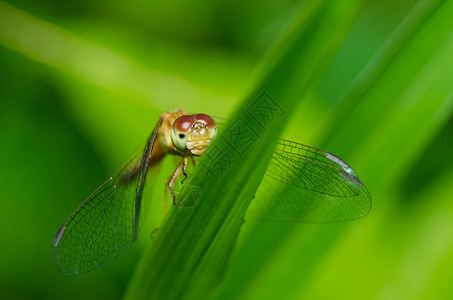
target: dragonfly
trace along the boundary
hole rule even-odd
[[[183,109],[172,112],[166,112],[162,114],[144,146],[130,157],[69,216],[57,232],[53,242],[53,255],[58,271],[64,276],[76,276],[96,269],[122,253],[136,240],[139,230],[145,221],[150,201],[150,187],[146,183],[149,169],[160,161],[166,154],[180,156],[182,159],[167,181],[167,186],[174,204],[177,205],[174,187],[182,173],[183,177],[180,183],[184,183],[188,176],[186,169],[190,158],[195,164],[194,158],[202,155],[216,137],[218,128],[222,127],[224,119],[204,114],[187,114]],[[275,149],[260,187],[247,212],[247,218],[291,222],[332,222],[356,219],[365,216],[371,210],[371,197],[366,187],[347,163],[335,155],[313,147],[286,140],[280,140]]]

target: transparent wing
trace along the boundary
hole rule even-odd
[[[59,272],[66,276],[74,276],[91,271],[106,263],[123,252],[137,238],[137,233],[146,216],[150,200],[145,185],[149,159],[153,148],[162,119],[160,119],[144,148],[135,153],[130,159],[118,168],[116,172],[91,195],[72,213],[59,230],[54,239],[53,248],[54,260]]]
[[[368,214],[372,204],[370,194],[366,187],[360,180],[353,169],[344,161],[337,156],[316,148],[286,140],[280,140],[277,145],[269,164],[265,175],[255,196],[248,209],[246,218],[275,221],[292,222],[312,222],[317,223],[350,220],[359,218]],[[220,117],[212,116],[219,128],[223,127],[226,120]]]
[[[371,210],[371,197],[365,185],[361,182],[352,168],[345,162],[336,156],[324,151],[301,144],[285,140],[280,140],[274,152],[263,180],[254,200],[251,204],[247,214],[247,218],[261,219],[277,221],[312,222],[331,222],[355,219],[365,216]]]

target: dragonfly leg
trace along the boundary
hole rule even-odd
[[[168,188],[172,197],[173,203],[174,205],[175,203],[175,196],[173,192],[173,187],[177,179],[181,172],[181,170],[187,179],[187,175],[184,170],[187,163],[187,158],[184,158],[182,162],[178,166],[168,180]]]
[[[183,183],[188,177],[187,173],[185,171],[187,165],[187,161],[188,161],[187,157],[184,157],[182,164],[182,172],[184,176],[184,178],[181,182],[182,185]]]

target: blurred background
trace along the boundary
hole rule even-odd
[[[189,112],[200,112],[227,117],[254,84],[256,67],[304,8],[300,1],[208,1],[202,0],[162,2],[154,1],[0,1],[0,237],[0,299],[120,299],[144,248],[150,242],[149,233],[162,219],[162,196],[166,179],[174,167],[173,158],[166,159],[155,176],[154,201],[148,224],[137,242],[121,256],[99,269],[76,278],[65,278],[58,274],[52,260],[52,241],[55,233],[72,211],[115,170],[122,161],[146,139],[163,111],[181,108]],[[321,148],[345,159],[369,188],[373,198],[373,212],[361,220],[336,224],[291,224],[293,230],[282,239],[277,238],[289,224],[246,222],[224,284],[215,297],[222,299],[303,299],[415,299],[452,298],[453,262],[453,174],[451,154],[453,147],[452,93],[453,89],[453,7],[450,1],[404,0],[396,1],[357,1],[358,9],[340,45],[327,60],[321,77],[305,95],[286,128],[284,138]]]

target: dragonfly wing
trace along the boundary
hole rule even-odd
[[[224,119],[224,118],[212,115],[209,115],[215,122],[218,127],[223,127],[226,121],[226,119]]]
[[[158,133],[164,119],[161,117],[158,122],[148,140],[144,149],[143,154],[141,161],[140,166],[138,177],[136,185],[135,202],[134,216],[133,231],[133,239],[135,240],[137,236],[138,230],[141,226],[145,220],[147,213],[149,210],[150,197],[143,198],[147,175],[148,173],[149,163],[151,160],[151,155]]]
[[[286,140],[280,140],[270,162],[264,178],[256,195],[256,199],[251,203],[248,214],[249,218],[279,221],[310,222],[331,222],[355,219],[365,216],[371,210],[371,198],[367,189],[357,176],[352,168],[345,162],[336,156],[318,149]]]
[[[116,172],[91,195],[72,213],[59,230],[54,239],[53,248],[54,260],[59,272],[66,276],[74,276],[91,271],[106,263],[123,252],[137,238],[137,233],[146,215],[149,199],[145,185],[151,151],[153,148],[162,119],[160,119],[158,124],[149,138],[143,150],[139,150],[118,168]]]

